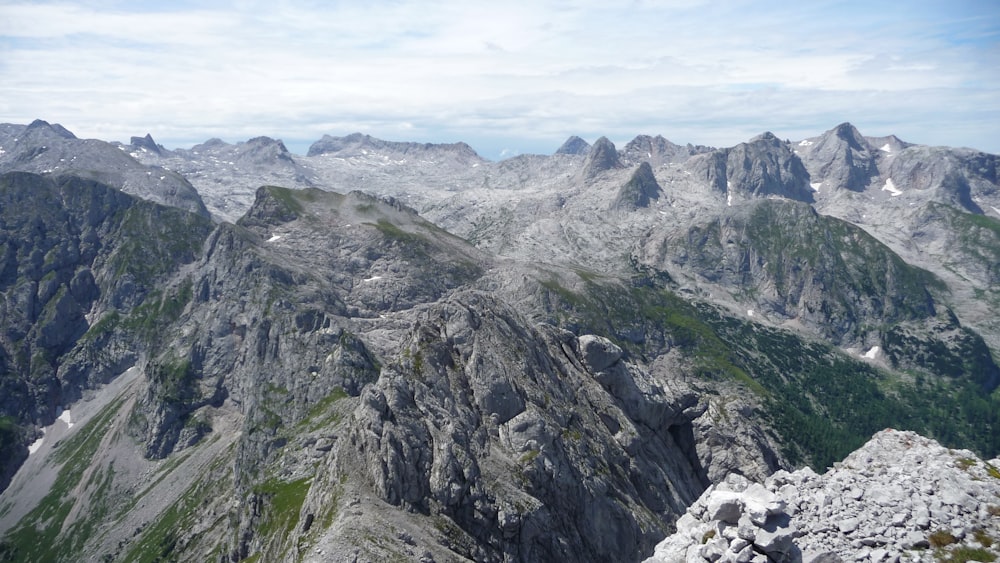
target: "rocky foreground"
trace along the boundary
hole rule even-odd
[[[880,431],[868,443],[821,476],[807,468],[790,473],[780,470],[760,484],[732,474],[723,482],[709,487],[677,522],[677,532],[660,543],[646,563],[701,562],[756,562],[779,561],[829,563],[845,561],[994,561],[1000,553],[1000,461],[985,462],[967,450],[952,450],[912,432],[889,430]]]

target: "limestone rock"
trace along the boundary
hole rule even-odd
[[[738,504],[742,511],[738,521],[738,534],[712,536],[730,538],[728,551],[742,551],[745,541],[752,541],[758,553],[766,554],[769,561],[833,562],[863,560],[896,560],[929,561],[933,555],[919,550],[929,547],[933,533],[949,533],[955,542],[947,551],[961,546],[983,549],[995,554],[1000,550],[974,540],[967,530],[997,530],[998,519],[995,500],[1000,492],[1000,480],[995,475],[997,467],[967,451],[945,449],[933,441],[911,432],[887,430],[875,434],[869,442],[822,476],[807,470],[774,473],[763,482],[737,486],[738,492],[726,493],[710,488],[677,523],[677,532],[660,543],[647,563],[713,560],[715,549],[696,552],[692,559],[690,547],[700,542],[699,532],[726,526],[733,519],[729,509]],[[894,518],[888,527],[883,506],[891,504],[908,517]],[[892,504],[883,493],[892,495]],[[983,509],[992,502],[993,509]]]

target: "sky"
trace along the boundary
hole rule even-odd
[[[676,143],[729,147],[767,131],[792,141],[815,136],[848,120],[867,136],[895,135],[912,143],[969,147],[1000,154],[1000,3],[993,0],[827,2],[823,1],[582,0],[481,2],[476,0],[296,1],[292,0],[0,2],[0,122],[27,124],[37,118],[61,124],[80,137],[124,142],[147,133],[168,148],[188,148],[215,136],[232,143],[263,135],[283,140],[298,155],[325,134],[343,136],[357,131],[391,141],[467,142],[483,156],[495,160],[523,153],[552,153],[572,134],[592,142],[603,135],[620,146],[640,134],[661,135]]]

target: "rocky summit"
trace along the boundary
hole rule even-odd
[[[871,440],[821,476],[807,467],[793,472],[778,471],[759,484],[735,473],[708,488],[677,522],[677,532],[660,543],[646,563],[700,562],[758,562],[777,561],[825,563],[860,561],[994,561],[1000,554],[1000,460],[984,461],[968,450],[952,450],[915,433],[888,429],[876,434]]]
[[[848,123],[799,142],[765,133],[731,148],[685,145],[643,134],[626,143],[572,137],[552,155],[522,155],[491,163],[467,145],[386,141],[362,134],[322,137],[302,156],[268,136],[168,149],[144,132],[125,144],[78,138],[63,127],[39,120],[28,125],[0,124],[0,560],[16,562],[481,562],[790,561],[989,560],[999,542],[996,457],[1000,452],[1000,157],[967,149],[917,146],[890,136],[867,137]]]

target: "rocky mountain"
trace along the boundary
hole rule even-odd
[[[978,479],[992,478],[984,461],[1000,453],[998,252],[1000,221],[985,214],[999,205],[991,155],[863,137],[846,124],[805,145],[765,134],[732,148],[682,147],[659,137],[639,136],[620,151],[608,139],[573,144],[557,153],[486,162],[465,146],[386,142],[366,136],[324,137],[306,157],[290,154],[281,142],[263,137],[231,145],[215,139],[190,149],[166,150],[147,136],[111,148],[140,167],[165,166],[192,179],[216,219],[128,195],[85,174],[11,172],[0,178],[0,231],[4,242],[0,310],[0,456],[9,484],[0,496],[0,558],[15,561],[383,561],[642,561],[664,537],[704,516],[699,507],[723,490],[734,511],[753,505],[747,494],[805,491],[770,515],[793,520],[826,476],[863,484],[858,454],[835,466],[886,426],[915,431],[958,449]],[[803,524],[810,537],[780,532],[760,552],[785,555],[819,545],[829,530]],[[955,173],[909,174],[891,166],[907,152],[946,160],[918,167]],[[743,554],[719,526],[717,548]],[[895,549],[885,531],[869,551]],[[963,184],[979,212],[953,196]],[[915,507],[899,527],[913,531]],[[890,439],[878,434],[879,448],[893,452]],[[973,486],[953,479],[940,487]]]
[[[184,176],[196,187],[212,217],[234,223],[247,209],[257,188],[268,183],[299,188],[314,187],[313,175],[308,169],[297,162],[281,141],[265,137],[258,137],[231,145],[219,139],[211,139],[190,149],[167,150],[156,144],[148,134],[145,138],[133,137],[130,145],[122,148],[135,158],[148,165],[163,167]]]
[[[184,176],[159,166],[145,166],[120,147],[98,140],[81,140],[60,125],[52,125],[40,119],[26,125],[0,124],[0,172],[19,171],[47,174],[72,175],[89,178],[110,185],[130,194],[159,203],[181,208],[208,217],[208,212],[198,193]]]
[[[668,563],[684,561],[792,561],[815,562],[866,561],[994,561],[1000,554],[997,535],[1000,506],[996,501],[1000,493],[1000,460],[984,461],[969,450],[952,450],[911,432],[888,430],[882,431],[831,470],[819,476],[808,467],[794,472],[778,471],[759,484],[736,475],[708,488],[678,521],[677,532],[660,543],[647,563]]]

